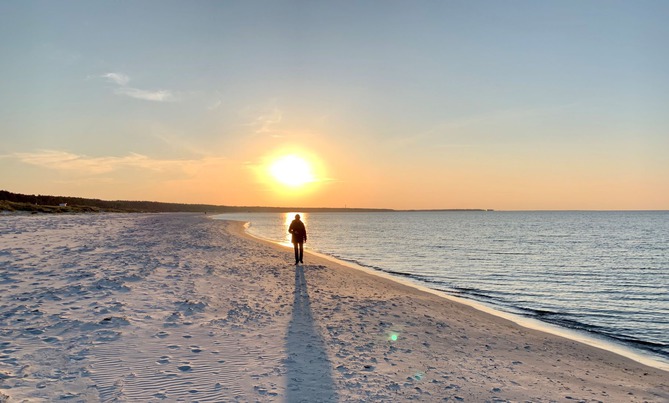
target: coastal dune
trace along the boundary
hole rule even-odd
[[[247,236],[242,223],[212,220],[201,214],[99,214],[81,215],[6,216],[0,218],[0,401],[283,401],[294,402],[367,401],[541,401],[669,402],[669,373],[598,348],[522,326],[505,319],[396,281],[307,254],[303,266],[292,266],[292,250]]]

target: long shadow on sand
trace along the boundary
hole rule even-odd
[[[331,364],[328,358],[324,342],[314,322],[311,311],[309,295],[303,265],[295,267],[295,283],[294,300],[292,316],[288,329],[287,340],[287,347],[288,357],[286,361],[288,379],[286,396],[289,403],[298,402],[334,402],[338,400],[331,369]]]

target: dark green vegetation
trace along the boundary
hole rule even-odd
[[[327,208],[273,207],[249,207],[195,204],[166,203],[147,201],[109,201],[74,197],[18,194],[0,190],[0,211],[18,211],[40,213],[69,213],[92,212],[183,212],[220,213],[243,212],[280,212],[291,211],[314,212],[330,212],[345,211],[349,212],[378,211],[391,211],[393,210],[373,209]]]
[[[19,194],[0,190],[0,211],[42,213],[74,213],[107,212],[187,212],[214,213],[257,212],[284,212],[289,211],[312,212],[379,212],[398,211],[390,209],[340,208],[273,207],[247,206],[232,206],[197,204],[168,203],[149,201],[110,201],[75,197]],[[402,210],[405,211],[486,211],[478,209],[449,209],[447,210]]]
[[[56,206],[16,202],[0,200],[0,211],[19,212],[44,213],[79,213],[92,212],[115,211],[119,211],[121,210],[104,209],[88,206],[66,206],[54,205]]]

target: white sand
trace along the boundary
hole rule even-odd
[[[180,214],[140,215],[0,216],[0,401],[201,401],[286,401],[290,402],[347,401],[540,401],[669,402],[669,373],[643,365],[603,350],[520,326],[453,301],[309,255],[303,268],[291,265],[293,251],[244,236],[240,224],[211,220],[202,215]]]

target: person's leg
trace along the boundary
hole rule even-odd
[[[298,248],[298,244],[296,241],[294,244],[295,263],[296,265],[299,261]]]
[[[303,242],[300,242],[299,245],[299,259],[300,263],[303,263]]]

